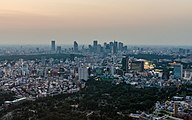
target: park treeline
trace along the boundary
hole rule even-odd
[[[30,118],[34,120],[51,120],[55,119],[60,120],[86,120],[87,118],[91,120],[128,120],[128,114],[137,112],[138,111],[144,111],[149,112],[153,111],[153,108],[156,102],[157,101],[161,101],[166,100],[170,98],[175,95],[177,91],[177,87],[157,88],[150,87],[148,88],[138,88],[134,86],[128,85],[124,83],[117,85],[114,84],[109,81],[101,81],[89,80],[86,84],[86,88],[82,89],[80,92],[72,94],[63,94],[51,97],[42,98],[38,99],[34,102],[27,102],[10,110],[13,111],[13,120],[25,120]]]

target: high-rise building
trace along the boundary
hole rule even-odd
[[[124,72],[128,72],[129,68],[129,58],[126,56],[125,55],[122,59],[122,69]]]
[[[75,40],[74,43],[74,52],[78,52],[78,44]]]
[[[119,51],[123,51],[123,43],[121,42],[119,42],[119,49],[118,47]]]
[[[96,47],[98,45],[98,41],[94,40],[96,41],[93,41],[93,47]]]
[[[28,64],[22,64],[22,75],[24,75],[24,76],[29,74],[29,71]]]
[[[93,41],[93,51],[97,51],[98,41],[94,40],[96,41]]]
[[[60,53],[61,53],[61,46],[57,46],[57,52]]]
[[[88,45],[89,52],[93,52],[93,47],[90,45]]]
[[[54,40],[52,41],[51,42],[51,50],[54,51],[55,51],[56,47],[56,44]]]
[[[96,52],[99,53],[102,51],[102,47],[99,43],[97,46]]]
[[[107,44],[105,48],[105,52],[108,53],[112,52],[111,51],[111,49],[110,44]]]
[[[78,68],[78,72],[79,80],[83,80],[87,81],[88,79],[88,68],[85,66],[81,66]]]
[[[169,68],[165,67],[161,70],[163,70],[162,77],[163,80],[168,80],[170,76],[170,72]]]
[[[128,50],[128,46],[123,46],[123,50],[126,51]]]
[[[182,79],[183,77],[183,65],[181,64],[174,64],[173,67],[173,77],[176,79]]]
[[[116,41],[114,41],[113,48],[113,53],[116,54],[118,50],[118,42]]]
[[[191,69],[187,69],[185,70],[184,71],[184,79],[187,80],[192,80],[192,70]]]

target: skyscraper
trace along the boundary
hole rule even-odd
[[[74,43],[74,52],[78,52],[78,44],[75,40]]]
[[[79,80],[83,80],[87,81],[88,79],[88,68],[84,66],[81,66],[78,68],[78,72]]]
[[[96,52],[99,53],[102,51],[102,47],[99,43],[96,48]]]
[[[125,55],[122,59],[122,69],[124,72],[128,72],[129,68],[129,58],[126,56]]]
[[[93,51],[96,51],[97,49],[98,43],[99,42],[95,40],[94,42],[93,40]]]
[[[110,52],[113,53],[113,47],[114,45],[113,44],[115,43],[111,42],[109,44],[110,48]]]
[[[94,40],[96,41],[93,41],[93,47],[96,47],[98,45],[98,41]]]
[[[181,64],[174,64],[173,67],[174,68],[173,73],[175,79],[182,79],[183,77],[183,65]]]
[[[57,46],[57,52],[60,53],[61,53],[61,46]]]
[[[119,51],[123,51],[123,43],[121,42],[119,42],[119,46],[118,47]]]
[[[113,48],[113,53],[116,54],[118,50],[118,42],[116,41],[114,41]]]
[[[55,41],[53,41],[55,40],[51,41],[51,50],[54,51],[55,51],[56,47]]]
[[[191,69],[187,69],[185,70],[184,71],[184,79],[187,80],[192,80],[192,70]]]

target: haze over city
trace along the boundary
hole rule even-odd
[[[49,40],[55,39],[58,44],[71,44],[75,40],[81,44],[89,44],[92,40],[97,39],[102,43],[106,41],[117,40],[124,42],[125,44],[140,45],[192,45],[192,22],[191,24],[192,16],[192,1],[190,0],[151,0],[75,0],[33,0],[28,1],[24,0],[7,0],[5,1],[1,1],[0,8],[0,40],[1,44],[49,44]]]
[[[192,0],[1,0],[0,5],[0,120],[192,120],[192,21]]]

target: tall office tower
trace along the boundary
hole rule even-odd
[[[105,52],[108,53],[112,52],[111,51],[111,49],[110,44],[107,44],[105,48]]]
[[[56,45],[54,40],[52,41],[51,42],[51,50],[54,51],[55,51]]]
[[[115,43],[111,42],[109,44],[111,54],[112,52],[113,54],[113,44]]]
[[[107,43],[105,41],[103,47],[103,52],[106,53],[106,51]]]
[[[79,80],[83,80],[87,81],[88,79],[88,68],[84,66],[81,66],[78,68],[78,72]]]
[[[119,51],[123,51],[123,43],[121,42],[119,42],[119,47],[118,45]]]
[[[93,47],[90,45],[88,45],[88,49],[90,53],[91,52],[93,51]]]
[[[168,80],[170,76],[170,71],[166,66],[164,69],[163,67],[162,79],[164,80]]]
[[[96,52],[99,53],[102,51],[102,47],[99,43],[97,46]]]
[[[125,55],[122,59],[122,69],[124,72],[128,72],[129,68],[129,58],[126,56]]]
[[[118,50],[118,42],[114,41],[113,48],[113,53],[116,54]]]
[[[98,43],[99,42],[95,40],[94,42],[93,40],[93,51],[96,51],[97,49]]]
[[[75,40],[74,43],[74,52],[78,52],[78,44]]]
[[[128,50],[128,46],[123,46],[123,50],[126,51]]]
[[[61,53],[61,46],[57,46],[57,52]]]
[[[173,67],[174,68],[173,73],[175,79],[182,79],[183,77],[183,65],[181,64],[174,64]]]
[[[96,41],[93,41],[93,45],[95,48],[98,44],[98,41],[94,40]]]

